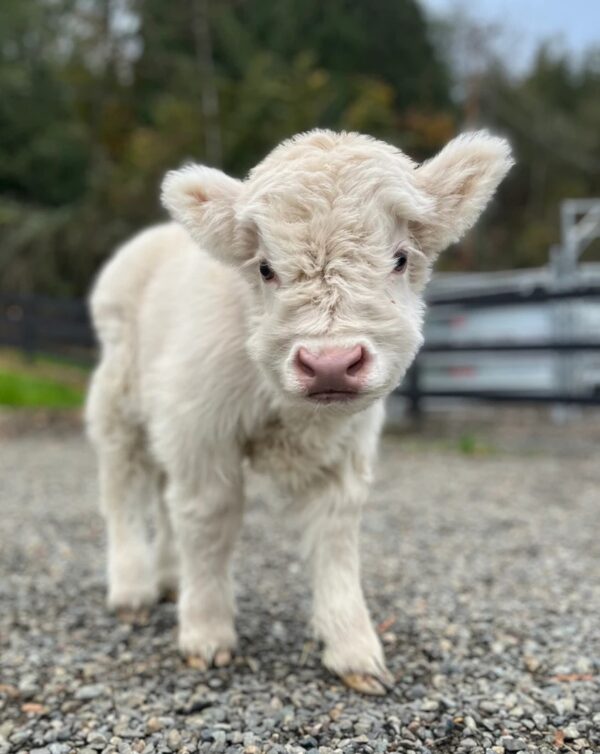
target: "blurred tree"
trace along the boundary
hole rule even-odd
[[[429,39],[427,25],[418,3],[412,0],[305,0],[301,3],[291,0],[280,0],[274,3],[269,0],[249,0],[231,5],[228,19],[230,40],[234,44],[240,35],[239,28],[243,28],[255,47],[270,51],[282,62],[292,59],[302,52],[311,51],[317,66],[340,78],[359,75],[380,80],[391,86],[395,106],[401,109],[411,106],[447,106],[449,101],[447,73]],[[231,63],[232,72],[242,73],[251,48],[247,45],[242,56],[221,55],[224,62]],[[232,15],[237,23],[232,36]]]
[[[195,49],[202,90],[202,111],[205,128],[205,150],[207,162],[212,165],[220,166],[222,162],[221,128],[219,120],[219,99],[213,53],[213,48],[209,0],[192,0],[192,22],[194,35]]]
[[[290,66],[306,66],[308,61],[323,85],[326,80],[328,94],[319,100],[320,108],[310,107],[305,113],[311,117],[290,122],[288,130],[275,130],[274,137],[264,147],[262,139],[258,154],[262,153],[277,141],[297,131],[322,126],[365,130],[413,150],[417,156],[429,156],[443,141],[433,144],[418,131],[408,131],[406,118],[409,113],[423,115],[422,121],[439,110],[451,112],[448,74],[429,39],[426,21],[416,0],[309,0],[299,3],[294,0],[241,0],[230,4],[215,17],[216,33],[215,55],[224,74],[235,84],[247,78],[249,61],[261,56],[270,60],[273,73],[281,80]],[[302,96],[301,92],[290,92],[288,99]],[[249,149],[249,155],[255,160],[256,150]]]
[[[56,206],[72,200],[84,190],[84,177],[89,157],[84,132],[79,121],[68,87],[60,75],[60,63],[56,42],[60,30],[61,14],[56,6],[29,0],[7,0],[0,7],[0,142],[1,148],[0,171],[0,190],[18,198],[24,198],[43,205]]]
[[[600,54],[591,50],[577,65],[564,54],[543,45],[526,75],[517,80],[499,66],[492,66],[487,73],[482,86],[481,104],[484,121],[509,136],[514,146],[518,163],[501,192],[493,212],[489,215],[488,225],[496,239],[496,244],[480,243],[484,252],[483,261],[487,267],[532,266],[546,263],[551,244],[560,241],[559,208],[562,199],[600,195]]]
[[[461,127],[470,128],[487,126],[508,136],[514,147],[517,163],[500,189],[492,205],[470,236],[440,261],[446,269],[503,269],[543,265],[547,262],[550,247],[560,240],[559,207],[563,198],[600,196],[600,49],[589,49],[576,62],[563,51],[550,43],[541,45],[528,69],[518,73],[511,65],[511,55],[517,31],[498,24],[485,25],[474,21],[460,8],[443,23],[436,26],[434,37],[453,73],[455,101],[462,112]]]
[[[4,94],[0,103],[0,287],[80,296],[87,289],[95,269],[120,239],[159,216],[158,188],[163,172],[187,159],[210,162],[241,175],[282,138],[318,125],[367,131],[428,154],[445,140],[451,120],[449,103],[447,74],[430,44],[426,23],[415,0],[307,0],[301,4],[291,0],[178,0],[169,4],[159,0],[5,0],[0,11],[0,85]],[[439,127],[429,126],[428,112]]]

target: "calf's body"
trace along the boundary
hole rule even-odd
[[[209,168],[188,168],[167,176],[163,199],[177,222],[148,229],[121,248],[100,274],[90,304],[103,351],[92,382],[87,405],[88,428],[98,454],[102,510],[107,520],[109,603],[113,608],[136,608],[153,603],[167,590],[178,589],[179,649],[205,663],[227,664],[236,643],[230,560],[243,515],[243,459],[268,480],[273,500],[299,532],[299,549],[312,566],[314,631],[324,644],[324,664],[353,687],[368,693],[383,693],[391,681],[361,590],[358,551],[360,512],[366,499],[383,415],[383,399],[404,374],[421,342],[422,290],[433,256],[474,221],[511,163],[505,143],[484,134],[456,141],[454,156],[446,151],[420,168],[395,149],[363,136],[316,131],[282,144],[241,183]],[[457,175],[445,194],[435,194],[449,169]],[[455,202],[453,214],[443,202]]]

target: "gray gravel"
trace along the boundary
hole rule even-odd
[[[497,454],[470,456],[413,442],[386,439],[377,487],[365,519],[363,543],[365,588],[398,686],[386,699],[362,698],[347,690],[319,666],[318,649],[307,631],[308,593],[300,564],[292,556],[293,543],[258,504],[249,512],[239,554],[239,625],[242,643],[234,667],[203,673],[186,666],[176,653],[174,606],[164,603],[136,626],[119,623],[104,606],[103,527],[95,506],[96,486],[92,455],[80,435],[69,431],[59,438],[42,433],[0,440],[0,594],[1,598],[0,753],[23,751],[47,754],[122,752],[332,753],[337,752],[509,752],[600,751],[600,465],[592,449],[575,457]]]

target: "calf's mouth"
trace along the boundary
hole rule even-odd
[[[353,390],[324,390],[322,391],[310,392],[306,395],[310,400],[322,403],[347,402],[358,398],[360,394],[359,391]]]

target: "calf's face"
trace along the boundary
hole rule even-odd
[[[208,167],[190,166],[168,174],[163,185],[163,203],[205,250],[225,263],[236,266],[247,281],[253,304],[248,323],[248,353],[269,381],[286,401],[356,410],[390,391],[399,383],[422,343],[423,289],[436,255],[473,225],[513,162],[507,142],[481,131],[455,138],[433,159],[419,166],[394,147],[362,135],[316,130],[282,143],[241,182]]]

